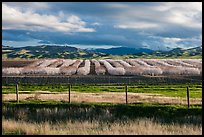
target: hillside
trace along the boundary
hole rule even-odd
[[[90,52],[80,49],[74,47],[66,46],[54,46],[43,45],[39,46],[30,46],[17,48],[5,46],[2,46],[2,57],[5,58],[72,58],[70,59],[77,58],[84,58],[101,57],[106,56],[106,54],[100,53]]]
[[[92,51],[98,52],[114,55],[125,55],[136,54],[144,52],[144,53],[148,53],[148,54],[153,52],[153,50],[148,49],[144,48],[140,48],[138,49],[134,48],[123,47],[119,47],[115,48],[103,49],[96,49]]]
[[[73,47],[67,46],[55,46],[42,45],[38,46],[16,47],[2,46],[2,57],[3,59],[10,58],[54,58],[75,59],[79,58],[88,59],[94,58],[101,59],[105,59],[110,58],[117,59],[138,58],[202,58],[202,46],[197,47],[188,49],[176,48],[172,50],[168,51],[155,51],[148,49],[137,49],[124,47],[105,49],[85,50]]]
[[[176,48],[172,50],[168,51],[164,52],[166,51],[156,51],[149,55],[160,57],[168,57],[179,58],[192,57],[197,58],[195,57],[200,58],[198,57],[202,58],[202,46],[193,48],[186,49],[180,48]]]

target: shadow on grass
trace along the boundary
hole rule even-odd
[[[85,104],[73,103],[69,104],[68,102],[59,102],[25,101],[18,104],[14,102],[3,102],[2,107],[2,115],[5,119],[9,118],[17,120],[22,120],[34,122],[40,122],[49,121],[53,123],[63,121],[69,120],[73,121],[85,121],[87,120],[92,121],[97,120],[103,122],[107,121],[112,122],[118,121],[123,122],[140,118],[152,118],[154,121],[162,123],[172,123],[185,124],[202,125],[202,106],[191,106],[189,109],[185,106],[171,105],[149,104],[123,104],[93,103]]]

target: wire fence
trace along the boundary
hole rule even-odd
[[[183,85],[178,87],[179,86],[169,85],[170,86],[158,85],[151,86],[145,85],[136,85],[120,84],[122,85],[114,84],[109,84],[105,85],[101,84],[96,85],[92,84],[73,84],[69,83],[65,84],[51,84],[47,85],[39,84],[30,84],[30,88],[28,84],[19,84],[14,84],[8,88],[15,90],[15,94],[9,95],[11,100],[18,102],[22,100],[48,101],[59,101],[71,103],[84,103],[88,102],[97,103],[101,102],[110,103],[134,104],[141,103],[148,103],[171,104],[176,104],[185,105],[190,107],[190,104],[195,105],[202,105],[202,99],[194,98],[196,97],[191,96],[191,89],[195,94],[195,92],[202,93],[202,87],[196,86]],[[165,94],[161,94],[163,90]],[[170,96],[167,94],[172,93]],[[170,91],[168,93],[165,91]]]

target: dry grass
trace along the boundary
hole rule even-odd
[[[133,121],[127,121],[127,123],[116,122],[112,123],[103,123],[96,121],[91,121],[93,122],[87,121],[80,122],[78,121],[74,122],[68,121],[62,123],[52,124],[48,122],[35,123],[31,123],[23,121],[17,121],[5,119],[2,120],[3,130],[3,134],[17,134],[36,135],[34,134],[43,135],[51,135],[55,134],[60,135],[72,134],[85,135],[99,135],[103,134],[108,135],[122,135],[126,134],[143,135],[201,135],[202,133],[202,126],[189,125],[185,124],[186,125],[172,124],[164,124],[155,122],[151,119],[137,119]]]
[[[117,103],[117,104],[121,103],[125,103],[125,93],[117,92],[112,93],[112,92],[92,93],[86,93],[72,92],[71,95],[71,102],[84,103],[92,102],[97,103],[101,102],[113,103]],[[186,98],[174,97],[165,97],[158,94],[138,93],[128,93],[128,103],[139,103],[143,102],[150,103],[171,104],[187,104],[187,102]],[[52,101],[52,100],[57,101],[69,101],[68,94],[63,93],[59,94],[55,94],[51,93],[48,91],[36,91],[36,94],[20,94],[19,97],[20,100],[31,100],[29,99]],[[4,94],[3,97],[3,101],[8,101],[15,100],[15,94]],[[190,99],[190,104],[202,104],[202,99],[198,98],[192,98],[194,99]],[[42,93],[46,93],[47,94],[42,94]]]

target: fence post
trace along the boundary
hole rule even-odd
[[[126,84],[125,88],[126,94],[126,105],[128,103],[127,98],[128,86]]]
[[[18,86],[18,82],[16,85],[16,100],[18,104],[19,102],[19,97]]]
[[[188,109],[190,105],[189,102],[190,104],[189,99],[189,87],[187,85],[187,97]]]
[[[71,84],[69,84],[69,104],[70,102],[70,94],[71,88]]]

